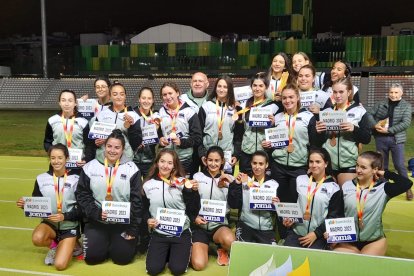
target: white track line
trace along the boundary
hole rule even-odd
[[[20,168],[12,167],[8,168],[10,167],[4,167],[4,166],[0,168],[0,170],[14,170],[29,171],[44,171],[44,169],[40,168],[31,169],[29,168]]]
[[[6,200],[0,200],[0,203],[16,203],[16,201]]]
[[[34,229],[32,228],[26,228],[16,227],[0,226],[0,229],[13,230],[18,230],[31,231]]]
[[[26,270],[22,270],[6,268],[0,267],[0,271],[10,272],[17,273],[27,274],[38,275],[46,275],[51,276],[60,275],[65,275],[70,276],[67,274],[57,274],[51,273],[41,272]]]
[[[27,179],[25,178],[12,178],[0,177],[0,180],[16,180],[27,181],[31,180],[29,181],[34,181],[34,178]]]
[[[28,162],[39,163],[43,163],[47,162],[47,161],[46,157],[44,160],[35,160],[19,159],[0,159],[0,162]]]

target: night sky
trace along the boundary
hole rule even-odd
[[[248,1],[224,0],[190,1],[186,0],[166,1],[118,0],[117,1],[99,0],[46,0],[48,33],[55,32],[67,32],[71,34],[109,31],[113,27],[119,27],[123,33],[138,33],[150,27],[166,23],[173,23],[189,25],[217,37],[223,34],[232,32],[241,34],[262,35],[268,36],[269,0]],[[314,24],[313,33],[330,31],[343,32],[347,35],[358,33],[362,35],[375,34],[380,34],[381,26],[401,22],[414,21],[414,1],[410,0],[375,1],[359,0],[313,0]],[[41,31],[40,12],[40,0],[1,0],[0,36],[4,37],[19,33],[23,35],[35,34],[40,35]]]

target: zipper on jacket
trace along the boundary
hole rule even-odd
[[[222,105],[221,108],[221,115],[222,127],[224,123],[223,120],[223,106],[225,105]],[[219,138],[217,138],[217,142],[216,144],[218,147],[219,142]]]

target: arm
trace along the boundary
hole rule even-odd
[[[141,183],[141,174],[139,170],[130,178],[130,204],[131,202],[130,211],[130,223],[125,233],[129,235],[137,238],[139,226],[141,223],[143,215],[143,209],[141,195],[140,191]]]
[[[89,177],[85,173],[83,169],[80,175],[78,184],[77,189],[75,193],[76,199],[83,213],[86,218],[96,221],[101,221],[102,209],[96,205],[95,200],[93,193],[90,187],[90,181]]]
[[[204,109],[202,106],[199,111],[198,115],[200,126],[200,127],[202,134],[202,139],[206,133],[204,132],[205,128],[206,114]],[[198,148],[198,153],[200,157],[205,156],[207,150],[204,146],[203,141],[203,139]]]
[[[323,132],[319,133],[316,130],[316,118],[313,116],[309,122],[308,127],[308,132],[309,142],[311,146],[316,146],[321,147],[322,145],[326,140],[326,133]]]
[[[53,130],[48,121],[45,129],[44,144],[44,148],[46,152],[47,152],[52,145],[54,139],[53,138]]]
[[[359,121],[358,126],[354,126],[353,135],[354,133],[354,138],[356,143],[369,144],[371,140],[371,123],[369,123],[373,120],[369,118],[372,116],[368,113],[365,113],[362,117],[360,123]]]
[[[188,122],[189,126],[189,136],[188,138],[180,139],[180,143],[179,147],[184,149],[185,148],[191,148],[189,147],[199,146],[202,142],[202,133],[199,120],[197,114],[194,114],[190,119]]]
[[[32,192],[32,197],[43,197],[42,192],[41,194],[39,186],[37,180],[38,179],[36,179],[33,191]]]
[[[411,123],[412,113],[412,109],[410,104],[407,104],[403,109],[403,111],[402,120],[388,128],[388,132],[392,134],[394,134],[405,131],[406,130],[410,127]]]
[[[183,187],[183,188],[182,192],[184,201],[186,206],[186,215],[190,218],[190,222],[194,222],[199,212],[201,206],[200,205],[200,197],[199,192],[189,188]]]
[[[385,171],[384,176],[385,179],[392,180],[394,183],[389,182],[389,181],[385,183],[384,190],[387,195],[391,198],[396,196],[406,191],[412,187],[412,181],[406,177],[400,175],[393,172],[387,171]]]
[[[328,212],[326,218],[327,219],[344,217],[344,208],[343,193],[341,189],[339,190],[333,194],[329,202],[328,208]],[[325,221],[323,221],[314,231],[316,235],[318,238],[322,238],[324,233],[326,232],[326,230]]]
[[[230,208],[237,209],[241,209],[242,207],[243,202],[242,191],[242,184],[237,184],[236,181],[233,181],[229,186],[228,196],[227,201],[230,207]]]
[[[82,217],[82,213],[81,209],[76,203],[75,206],[70,210],[72,211],[63,213],[64,219],[64,221],[79,221]]]
[[[138,147],[142,144],[142,133],[140,121],[142,119],[140,119],[137,121],[127,129],[127,134],[130,145],[133,151],[134,153]]]
[[[94,159],[96,154],[96,146],[94,142],[94,140],[89,139],[88,136],[90,129],[88,124],[83,130],[83,140],[85,147],[84,151],[85,157],[85,161],[88,162]]]

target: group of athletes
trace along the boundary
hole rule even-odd
[[[61,110],[48,119],[45,133],[44,146],[50,161],[49,171],[37,176],[32,197],[50,197],[52,204],[52,214],[35,228],[32,239],[34,245],[50,247],[44,262],[60,270],[66,269],[73,255],[82,253],[86,263],[91,265],[101,263],[110,258],[116,264],[124,265],[132,262],[137,251],[146,252],[146,270],[149,275],[162,273],[167,263],[172,275],[184,274],[190,264],[196,270],[202,270],[207,266],[210,244],[216,244],[218,265],[228,265],[231,245],[236,240],[240,241],[350,252],[375,255],[385,255],[387,246],[382,224],[382,214],[388,201],[411,188],[412,183],[406,176],[384,170],[382,154],[370,151],[360,153],[361,145],[370,143],[374,120],[359,100],[357,89],[351,82],[349,65],[342,61],[337,61],[325,79],[317,75],[306,53],[296,53],[290,60],[286,54],[278,53],[273,57],[269,72],[258,73],[251,78],[249,98],[240,101],[230,76],[218,77],[210,92],[208,78],[204,73],[198,72],[191,77],[191,91],[182,94],[176,82],[166,81],[158,92],[163,104],[159,111],[154,111],[155,93],[150,87],[143,87],[138,93],[138,105],[133,108],[126,104],[126,88],[119,82],[110,82],[106,77],[98,77],[94,84],[97,97],[93,118],[84,118],[77,108],[78,101],[86,101],[86,95],[79,99],[73,90],[62,90],[58,99]],[[271,195],[271,204],[297,202],[304,216],[301,220],[277,216],[274,210],[259,210],[252,208],[252,192],[258,189],[274,191]],[[357,242],[328,244],[325,219],[354,217],[357,236]],[[128,223],[117,223],[103,207],[109,202],[130,204]],[[345,111],[346,117],[337,130],[328,130],[327,124],[320,119],[320,112],[325,111]],[[92,126],[98,123],[112,124],[114,129],[108,136],[91,139]],[[266,130],[271,128],[287,135],[285,141],[274,143],[266,139]],[[204,205],[215,203],[225,207],[220,209],[224,214],[205,215]],[[235,232],[228,223],[230,209],[238,209],[238,220]],[[81,149],[81,157],[73,168],[66,168],[71,153]],[[265,113],[264,124],[258,124],[255,118]],[[26,201],[22,198],[16,203],[22,209]],[[166,226],[165,222],[170,220],[182,222]],[[235,166],[238,162],[240,171],[235,175]]]

